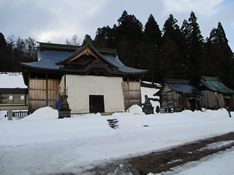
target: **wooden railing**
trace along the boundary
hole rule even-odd
[[[11,112],[13,113],[13,117],[15,117],[19,119],[21,119],[27,116],[28,115],[28,111],[21,111],[17,112]]]

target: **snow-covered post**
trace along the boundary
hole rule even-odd
[[[12,109],[8,109],[8,114],[7,112],[8,116],[8,120],[12,120]]]

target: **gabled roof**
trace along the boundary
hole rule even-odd
[[[148,71],[146,70],[137,69],[125,66],[119,59],[116,53],[115,49],[96,48],[94,47],[89,43],[83,46],[74,46],[57,44],[47,43],[39,43],[39,46],[37,50],[38,56],[38,62],[25,63],[21,63],[23,69],[26,68],[30,68],[39,70],[52,71],[61,71],[64,66],[65,65],[72,61],[76,59],[81,55],[83,54],[82,51],[87,50],[94,56],[98,58],[102,63],[106,63],[103,65],[99,64],[99,67],[105,67],[110,72],[114,74],[123,74],[127,75],[132,74],[140,74],[138,75],[144,74]],[[86,66],[88,67],[84,68],[81,69],[86,70],[90,67],[94,66],[94,64],[91,66]],[[76,70],[76,72],[80,72],[83,70]]]
[[[213,91],[217,92],[230,94],[231,92],[233,95],[234,91],[230,89],[223,84],[219,78],[220,77],[212,77],[206,76],[202,76],[200,82],[206,87],[210,90]]]
[[[79,58],[79,56],[86,54],[90,54],[97,58],[98,59],[100,59],[115,67],[117,66],[113,64],[112,63],[105,59],[105,57],[100,54],[88,41],[86,44],[78,49],[70,55],[63,60],[56,63],[54,64],[60,65],[66,63],[68,63],[75,60],[75,59]]]
[[[198,90],[198,89],[191,85],[189,80],[185,80],[171,79],[165,79],[164,82],[163,87],[155,94],[153,95],[159,95],[161,94],[163,90],[166,85],[166,84],[173,90],[184,95],[189,96],[199,96],[203,94]]]

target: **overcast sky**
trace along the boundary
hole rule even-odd
[[[162,30],[164,23],[171,13],[178,21],[178,25],[181,27],[183,20],[189,18],[191,11],[194,11],[201,31],[204,38],[208,37],[212,29],[217,27],[218,22],[220,21],[224,28],[230,47],[234,51],[234,0],[0,0],[0,30],[6,38],[11,35],[25,39],[31,37],[37,41],[44,42],[48,42],[64,44],[66,39],[71,39],[75,33],[82,41],[86,33],[89,34],[94,40],[97,28],[109,25],[112,28],[125,9],[130,14],[134,15],[144,26],[147,21],[150,14],[152,14]]]

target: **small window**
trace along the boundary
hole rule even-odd
[[[0,102],[0,104],[25,104],[25,94],[1,94],[0,97],[1,97]]]

